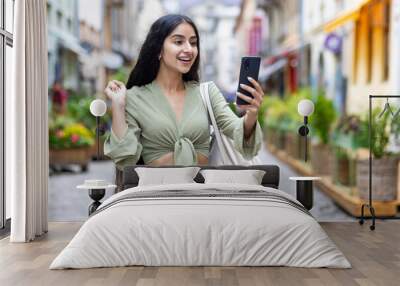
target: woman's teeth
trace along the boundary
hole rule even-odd
[[[192,59],[184,58],[177,58],[180,60],[186,62],[190,62],[191,60]]]

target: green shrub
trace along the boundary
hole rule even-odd
[[[263,108],[265,111],[263,117],[265,121],[264,124],[265,126],[283,131],[296,132],[299,126],[301,125],[302,119],[297,110],[297,106],[300,100],[305,99],[311,99],[311,92],[309,88],[303,88],[298,90],[298,92],[292,94],[286,95],[284,99],[277,96],[265,96],[263,103]]]
[[[330,139],[330,135],[332,126],[336,118],[336,112],[333,101],[325,97],[325,96],[321,91],[317,97],[315,101],[315,106],[314,113],[310,117],[310,124],[312,128],[312,135],[318,138],[320,142],[324,144],[328,144]]]
[[[129,74],[131,69],[127,67],[120,67],[112,76],[111,74],[110,80],[116,80],[120,81],[124,83],[126,83],[129,77]]]

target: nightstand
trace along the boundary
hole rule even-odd
[[[100,200],[104,197],[106,188],[115,188],[116,186],[117,185],[110,184],[103,180],[85,180],[84,184],[82,185],[78,185],[77,188],[80,189],[87,189],[88,191],[89,197],[94,201],[90,206],[89,204],[88,212],[89,216],[94,212],[97,210],[97,209],[101,204]]]
[[[295,181],[296,181],[296,199],[303,204],[304,207],[308,210],[312,209],[313,205],[313,181],[322,179],[319,177],[291,177],[288,179]]]

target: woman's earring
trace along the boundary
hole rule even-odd
[[[158,57],[159,60],[161,60],[161,53]]]

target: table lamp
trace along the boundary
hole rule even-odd
[[[309,132],[308,123],[308,117],[313,113],[314,109],[314,103],[310,100],[306,99],[302,99],[298,104],[298,113],[302,116],[304,117],[303,124],[298,130],[299,135],[304,137],[305,139],[305,162],[307,162],[307,136]]]

